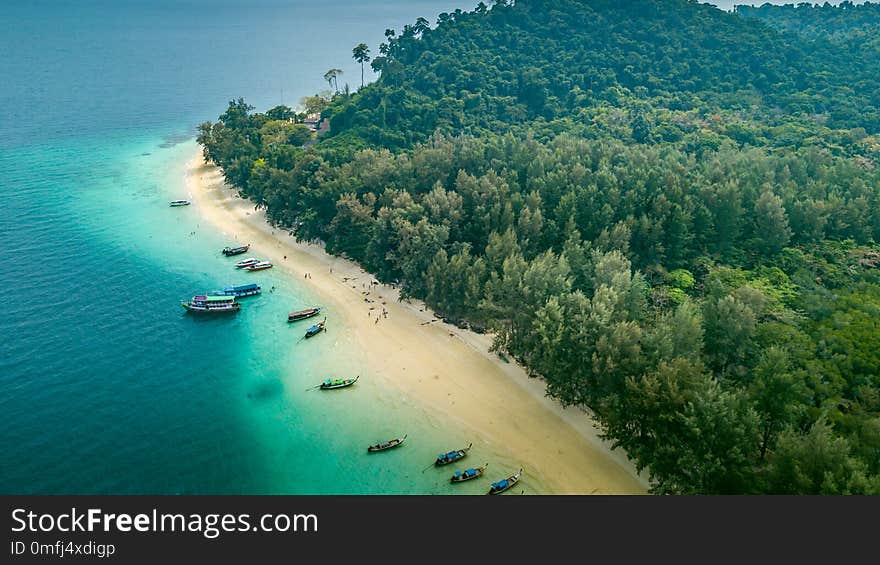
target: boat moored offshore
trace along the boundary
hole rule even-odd
[[[381,442],[373,445],[368,446],[367,451],[370,453],[385,451],[399,446],[404,443],[408,435],[405,435],[401,438],[396,438],[386,441]]]
[[[294,322],[313,317],[317,315],[321,312],[321,307],[314,307],[303,310],[289,313],[287,322]]]
[[[331,390],[349,387],[356,383],[359,379],[359,375],[354,378],[339,378],[335,379],[329,378],[324,380],[318,387],[322,390]]]
[[[249,258],[244,260],[237,262],[234,266],[241,269],[249,267],[257,264],[261,262],[261,260],[254,258]]]
[[[250,284],[226,287],[219,291],[214,291],[210,294],[213,296],[232,296],[238,298],[253,296],[261,293],[261,286],[255,283]]]
[[[221,252],[226,256],[232,256],[242,254],[248,251],[250,247],[250,243],[246,245],[237,247],[225,247]]]
[[[492,483],[488,492],[486,493],[489,495],[496,495],[508,490],[518,483],[521,477],[523,469],[521,468],[518,472],[500,481]]]
[[[459,460],[465,457],[472,446],[470,443],[466,448],[448,452],[447,453],[439,454],[435,462],[435,466],[444,466]]]
[[[455,471],[450,480],[451,483],[458,483],[463,482],[477,478],[483,475],[489,464],[487,463],[480,467],[467,469],[463,471]]]
[[[193,297],[191,301],[187,302],[180,303],[188,312],[205,313],[220,313],[237,312],[240,308],[240,304],[235,301],[235,296],[220,296],[198,295]]]
[[[325,330],[326,318],[323,321],[316,324],[307,329],[304,335],[306,339],[310,338]]]
[[[188,200],[184,200],[180,199],[182,200],[175,200],[170,202],[169,205],[172,207],[188,206],[192,203]]]
[[[244,270],[251,271],[258,271],[268,269],[273,267],[273,263],[266,261],[260,261],[256,263],[249,266],[244,267]]]

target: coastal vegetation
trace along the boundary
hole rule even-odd
[[[880,5],[768,6],[729,13],[687,0],[522,0],[440,15],[435,28],[421,18],[398,33],[388,29],[374,59],[364,43],[352,52],[358,62],[371,63],[381,79],[354,92],[337,92],[319,107],[332,129],[309,147],[283,106],[261,113],[239,98],[215,122],[200,125],[199,139],[206,159],[220,165],[227,181],[303,240],[323,240],[329,253],[345,254],[454,323],[495,334],[495,349],[514,357],[562,403],[591,409],[604,435],[649,473],[656,493],[880,493],[880,164]],[[336,73],[324,77],[334,88]]]

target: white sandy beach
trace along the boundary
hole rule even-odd
[[[588,415],[576,408],[566,408],[544,395],[544,383],[528,377],[522,367],[506,362],[488,351],[492,338],[438,322],[420,301],[398,302],[398,291],[382,285],[372,286],[371,294],[363,294],[374,278],[352,262],[326,254],[321,246],[297,243],[294,238],[268,224],[263,211],[255,212],[253,203],[243,199],[226,186],[218,168],[203,163],[200,149],[187,166],[187,185],[196,208],[206,221],[239,243],[251,243],[253,255],[262,257],[313,287],[353,333],[365,355],[364,365],[432,412],[452,420],[516,456],[527,473],[534,476],[556,494],[642,494],[648,485],[620,450],[613,451],[599,438]]]

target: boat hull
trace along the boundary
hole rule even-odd
[[[324,331],[324,327],[323,325],[321,326],[308,329],[304,335],[304,339],[309,339],[319,334]]]
[[[250,258],[252,259],[248,259],[238,262],[234,266],[239,269],[244,269],[251,266],[258,264],[260,261],[256,259]]]
[[[251,288],[244,290],[230,290],[216,291],[211,294],[214,296],[232,296],[236,298],[248,297],[257,295],[261,294],[261,287]]]
[[[182,301],[181,306],[190,313],[209,314],[220,314],[238,312],[241,307],[239,303],[228,307],[216,308],[207,308],[193,305]]]
[[[505,479],[507,484],[501,487],[496,487],[494,483],[486,494],[490,495],[495,495],[500,494],[509,490],[514,486],[520,481],[522,471]]]
[[[464,482],[478,478],[482,476],[485,472],[486,466],[475,469],[476,473],[472,475],[467,475],[464,473],[457,475],[453,475],[450,479],[450,483],[457,483]]]
[[[379,444],[367,447],[367,452],[371,453],[375,453],[385,451],[396,448],[400,446],[405,442],[406,436],[403,438],[397,438],[388,442],[388,445]]]
[[[460,460],[467,456],[468,451],[472,448],[472,443],[468,447],[461,449],[449,452],[438,457],[435,462],[435,466],[445,466]]]
[[[317,308],[311,311],[306,311],[288,314],[288,323],[295,322],[311,318],[317,316],[320,312],[320,308]]]
[[[231,248],[224,248],[221,252],[226,256],[234,256],[246,253],[249,249],[249,246],[243,246],[245,247]]]
[[[322,390],[332,390],[344,388],[351,386],[357,382],[358,378],[355,378],[341,383],[337,383],[329,384],[323,383],[318,387]]]

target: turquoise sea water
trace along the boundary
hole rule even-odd
[[[292,327],[283,322],[288,310],[320,301],[278,269],[252,274],[236,272],[218,250],[231,242],[200,222],[196,209],[167,207],[168,200],[183,197],[185,161],[194,152],[193,131],[198,122],[216,118],[231,97],[244,96],[260,108],[297,99],[324,87],[323,72],[333,65],[344,69],[347,82],[359,82],[359,69],[350,59],[351,46],[365,40],[375,51],[384,30],[471,3],[411,1],[314,2],[266,0],[244,2],[104,0],[88,1],[40,0],[3,7],[0,16],[0,212],[0,285],[4,288],[0,321],[0,493],[477,493],[485,490],[486,482],[449,487],[446,471],[423,470],[441,450],[460,447],[475,439],[365,374],[356,387],[329,394],[305,390],[326,375],[362,373],[350,334],[333,330],[309,342],[297,343],[307,322]],[[252,280],[262,283],[264,295],[243,300],[244,310],[233,317],[206,319],[185,315],[178,302],[196,293]],[[408,432],[408,445],[384,454],[366,455],[366,445]],[[515,466],[501,455],[483,452],[468,458],[472,465],[491,455],[495,469]]]

